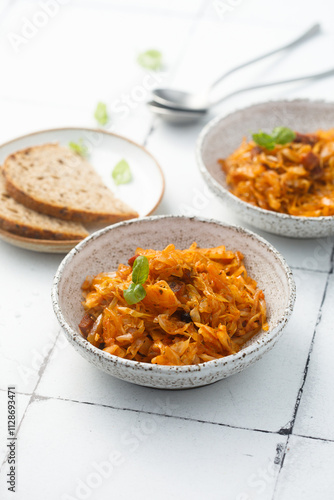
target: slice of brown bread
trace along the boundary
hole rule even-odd
[[[21,204],[17,203],[14,199],[9,196],[5,189],[5,183],[3,175],[0,172],[0,228],[17,235],[33,238],[41,239],[64,240],[79,240],[85,238],[89,234],[80,223],[65,221],[39,213],[27,208]]]
[[[84,222],[100,222],[111,223],[131,218],[138,217],[138,213],[122,201],[116,198],[113,194],[103,183],[96,171],[84,158],[65,147],[52,143],[28,148],[14,153],[7,157],[4,163],[4,171],[7,192],[17,201],[30,208],[42,213],[66,220],[74,220]]]

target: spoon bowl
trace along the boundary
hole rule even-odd
[[[160,116],[164,119],[174,123],[190,123],[196,121],[208,111],[209,107],[217,104],[227,99],[240,93],[257,89],[274,86],[309,80],[317,80],[329,77],[334,75],[334,68],[331,69],[320,73],[306,75],[296,78],[271,82],[262,83],[241,88],[236,90],[231,93],[226,95],[214,102],[210,102],[206,108],[195,106],[197,108],[187,107],[187,102],[201,102],[201,106],[203,106],[203,100],[197,100],[196,95],[187,94],[181,91],[174,91],[168,95],[172,95],[181,97],[180,103],[169,103],[163,104],[154,100],[149,103],[150,108],[152,112]],[[163,96],[167,97],[167,93],[161,92],[166,89],[157,89],[152,92],[153,99],[157,90],[161,101]]]
[[[181,110],[188,110],[202,112],[200,113],[206,112],[210,105],[209,99],[207,93],[199,94],[192,94],[188,92],[175,89],[165,88],[158,88],[152,91],[153,97],[153,101],[158,104],[168,107],[175,107]]]
[[[199,120],[206,114],[207,110],[192,110],[180,109],[173,107],[163,105],[154,101],[149,101],[147,104],[151,112],[155,114],[161,118],[165,121],[174,124],[178,124],[180,125],[193,123]]]
[[[197,120],[211,107],[239,93],[250,90],[301,81],[311,79],[320,79],[334,74],[334,69],[321,73],[308,75],[296,78],[273,82],[269,82],[240,88],[227,95],[215,100],[210,99],[210,94],[213,89],[227,77],[233,73],[239,70],[271,56],[285,50],[290,50],[299,46],[320,33],[320,25],[317,23],[292,42],[291,42],[243,63],[229,70],[219,77],[206,91],[195,94],[175,89],[167,88],[158,88],[152,91],[152,101],[148,103],[151,111],[167,121],[174,123],[190,123]],[[182,112],[190,112],[195,114],[185,114]]]

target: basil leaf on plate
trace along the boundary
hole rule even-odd
[[[77,143],[73,142],[69,142],[68,147],[74,152],[84,157],[88,155],[88,148],[84,143],[83,139],[81,137]]]
[[[128,183],[132,180],[132,176],[129,164],[128,163],[125,159],[123,159],[117,163],[112,172],[112,176],[116,185],[124,184]]]

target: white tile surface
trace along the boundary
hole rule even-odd
[[[299,388],[302,382],[302,375],[308,354],[327,275],[312,273],[303,273],[298,292],[295,311],[286,331],[274,349],[252,367],[241,373],[210,386],[186,391],[174,391],[167,393],[171,408],[162,408],[157,412],[170,414],[172,407],[176,406],[175,414],[186,418],[227,424],[233,426],[269,430],[275,432],[288,425],[292,417]],[[158,393],[160,398],[165,392],[131,385],[117,380],[105,374],[100,373],[83,359],[60,337],[54,352],[37,389],[38,394],[110,405],[112,407],[137,409],[143,411],[154,411],[154,400]]]
[[[329,237],[314,239],[300,239],[286,238],[270,234],[264,231],[257,230],[255,231],[273,244],[283,255],[290,266],[296,269],[306,269],[312,271],[319,271],[328,272],[331,267],[331,260],[334,243],[334,237]]]
[[[330,279],[325,301],[323,307],[321,321],[318,326],[306,381],[294,429],[294,432],[298,434],[317,437],[334,440],[333,420],[334,416],[334,390],[333,385],[334,371],[333,358],[334,354],[333,321],[334,283],[333,274]]]
[[[11,3],[10,0],[2,0],[0,7],[0,25],[5,18],[6,14],[10,8],[11,7]]]
[[[84,498],[78,487],[84,488],[83,484],[93,485],[86,497],[95,500],[110,498],[110,494],[118,499],[162,500],[191,498],[197,500],[207,498],[211,500],[232,499],[242,495],[258,493],[258,500],[271,499],[273,489],[279,465],[274,463],[277,446],[285,443],[286,437],[262,433],[231,429],[225,427],[139,413],[59,401],[37,401],[30,405],[22,426],[18,443],[20,455],[20,478],[16,499],[44,498],[61,499]],[[108,472],[105,463],[105,479],[99,471],[102,463],[114,461],[114,469]],[[265,472],[269,478],[260,491],[258,483],[262,484],[261,476]],[[0,492],[4,494],[3,477]]]
[[[0,388],[6,389],[8,385],[16,385],[19,392],[31,392],[35,386],[39,376],[39,371],[45,359],[53,345],[60,329],[54,317],[51,304],[50,291],[53,276],[61,260],[61,256],[41,254],[21,250],[1,242],[0,247],[2,298],[0,305],[0,359]],[[4,283],[10,288],[10,293],[4,291]]]
[[[6,99],[0,100],[0,114],[8,118],[0,123],[0,140],[2,144],[7,141],[32,132],[48,129],[67,127],[81,127],[96,128],[96,122],[93,115],[95,110],[94,106],[90,108],[87,105],[85,108],[73,107],[64,107],[54,104],[47,105],[37,102],[18,101],[11,99]],[[111,132],[126,136],[128,138],[138,143],[143,143],[150,129],[152,122],[152,118],[143,104],[139,104],[136,113],[130,113],[126,120],[119,116],[114,116],[111,121],[105,129]]]
[[[302,438],[296,436],[292,436],[289,441],[288,450],[285,459],[283,468],[279,476],[278,485],[273,500],[313,500],[317,499],[326,500],[331,500],[333,496],[334,485],[333,476],[334,443]]]

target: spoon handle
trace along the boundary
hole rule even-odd
[[[219,78],[210,86],[210,90],[216,86],[224,79],[228,76],[237,71],[241,69],[273,55],[282,51],[292,49],[300,45],[310,39],[314,36],[320,32],[321,27],[319,23],[316,23],[309,29],[295,40],[287,44],[255,58],[241,64],[231,69],[225,73]]]
[[[301,77],[277,81],[258,84],[246,87],[241,88],[210,103],[210,107],[215,105],[237,94],[244,92],[258,89],[273,86],[285,84],[307,80],[316,80],[324,78],[331,76],[334,76],[334,68],[324,72],[302,76]]]

